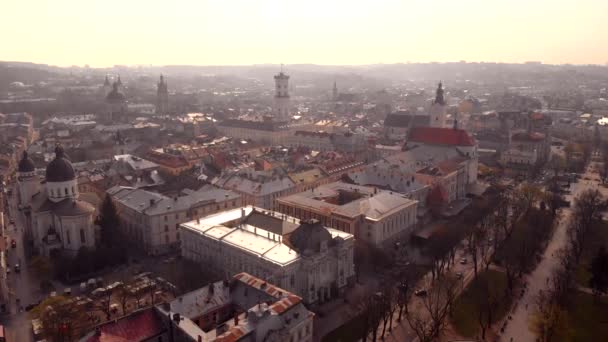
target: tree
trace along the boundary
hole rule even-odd
[[[118,228],[120,224],[120,220],[115,206],[111,199],[110,195],[106,195],[101,208],[97,223],[101,228],[101,243],[106,246],[112,246],[121,241]]]
[[[74,299],[61,296],[56,296],[47,298],[30,312],[31,315],[40,319],[45,337],[51,341],[68,341],[77,340],[82,332],[88,330],[86,313],[81,307],[77,305]]]
[[[591,263],[590,270],[592,276],[589,282],[589,287],[592,289],[595,296],[597,299],[601,294],[605,294],[608,290],[608,254],[606,251],[605,247],[601,246],[597,254],[593,259]]]
[[[41,280],[49,280],[53,278],[54,272],[54,266],[50,259],[42,256],[35,256],[30,263],[30,266],[35,272]]]
[[[117,299],[121,306],[123,316],[127,314],[127,306],[128,302],[131,297],[131,294],[125,284],[122,285],[117,287],[116,290],[115,295]]]
[[[490,328],[494,319],[494,314],[497,307],[503,294],[493,290],[489,280],[487,277],[480,277],[475,282],[476,293],[478,291],[480,300],[476,304],[478,305],[477,310],[477,317],[481,332],[481,340],[485,341],[486,337],[486,330]]]
[[[434,340],[441,335],[447,323],[447,318],[450,312],[451,307],[456,297],[459,282],[453,277],[445,274],[438,278],[429,289],[426,296],[422,298],[420,308],[416,307],[416,301],[410,302],[406,307],[406,319],[409,325],[416,334],[421,342],[429,342]]]
[[[524,213],[528,212],[535,204],[537,200],[539,200],[541,196],[541,191],[539,187],[533,184],[527,183],[523,183],[520,188],[515,191],[516,200],[520,200],[524,209]]]
[[[552,299],[550,294],[546,291],[542,291],[535,297],[535,310],[532,315],[531,324],[531,329],[535,332],[538,337],[539,341],[546,342],[553,341],[557,335],[565,335],[568,329],[568,318],[567,311],[561,307]]]
[[[566,161],[563,156],[557,155],[552,155],[551,159],[549,163],[548,167],[552,169],[554,173],[554,176],[559,176],[560,172],[561,172],[565,169],[566,165]]]

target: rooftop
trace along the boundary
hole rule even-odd
[[[278,199],[280,203],[302,208],[303,207],[315,211],[320,212],[326,215],[331,213],[353,218],[361,215],[370,220],[379,220],[385,216],[391,214],[400,209],[416,204],[418,202],[409,199],[400,194],[382,190],[372,187],[353,185],[341,182],[337,182],[329,184],[322,185],[310,191],[303,192]]]

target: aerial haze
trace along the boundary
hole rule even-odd
[[[470,61],[514,62],[541,61],[545,63],[602,64],[608,62],[608,31],[602,23],[608,9],[608,2],[600,0],[538,0],[534,1],[514,0],[471,0],[345,1],[341,0],[325,1],[232,0],[122,1],[115,0],[95,1],[60,0],[56,1],[24,0],[3,2],[0,18],[0,29],[4,32],[0,60],[27,61],[63,66],[88,64],[97,67],[105,67],[117,64],[190,65],[241,65],[261,63],[369,64],[376,63]]]

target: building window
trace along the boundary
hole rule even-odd
[[[166,223],[168,219],[166,215],[164,216],[164,220]]]
[[[167,235],[165,235],[165,243],[168,244],[169,244],[169,236]]]
[[[165,227],[165,232],[168,232],[169,230],[168,225],[163,226]]]
[[[72,187],[72,194],[75,194],[75,189],[76,188]]]
[[[179,224],[176,224],[175,227],[175,229],[178,229],[179,228]]]
[[[84,244],[86,243],[85,233],[84,229],[81,228],[80,231],[80,235],[81,243]]]
[[[65,190],[65,195],[68,195],[68,188],[63,189]]]
[[[175,215],[175,219],[179,219],[179,215],[177,212]]]
[[[71,243],[71,241],[70,230],[66,230],[66,236],[67,244],[70,245]]]

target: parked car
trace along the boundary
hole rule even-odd
[[[17,245],[15,240],[13,238],[11,241],[11,248],[16,248],[16,244]]]
[[[457,272],[456,274],[456,278],[458,279],[462,279],[463,277],[463,273],[461,272]]]
[[[419,297],[423,297],[427,295],[427,291],[423,289],[419,289],[414,292],[415,295]]]
[[[20,273],[20,264],[16,263],[18,264],[15,264],[14,269],[15,273]]]
[[[87,287],[87,283],[85,282],[81,282],[80,287],[80,292],[83,293],[86,291]]]
[[[72,292],[71,289],[72,288],[65,288],[64,291],[64,295],[69,296],[70,296]]]
[[[467,258],[463,258],[460,260],[460,264],[464,264],[463,265],[467,263]]]

